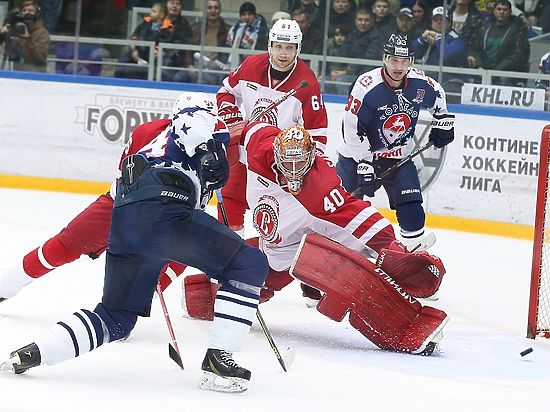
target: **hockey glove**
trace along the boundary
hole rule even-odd
[[[227,126],[237,122],[243,121],[243,117],[238,107],[234,105],[227,105],[219,110],[218,115],[224,121]]]
[[[206,190],[215,190],[219,189],[225,185],[229,176],[229,165],[224,148],[222,143],[213,139],[211,139],[206,142],[198,146],[195,150],[196,154],[195,155],[200,164],[199,173],[201,184]]]
[[[429,135],[429,140],[433,141],[435,148],[441,148],[452,142],[454,139],[454,122],[455,116],[451,114],[446,113],[444,114],[434,114],[434,118],[431,124],[432,128]]]
[[[381,181],[377,180],[376,171],[374,165],[371,161],[362,160],[358,163],[357,167],[358,187],[361,191],[361,194],[370,197],[374,197],[375,192],[380,186],[380,182]]]

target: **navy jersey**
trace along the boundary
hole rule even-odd
[[[225,123],[217,116],[202,108],[194,107],[183,109],[173,117],[171,123],[150,142],[142,148],[139,152],[145,155],[153,167],[173,168],[181,171],[191,178],[195,185],[197,194],[196,198],[200,200],[196,207],[203,207],[208,200],[204,195],[211,193],[201,188],[198,172],[199,164],[198,159],[194,157],[196,148],[210,139],[220,140],[226,147],[229,142],[230,135]]]
[[[408,140],[413,137],[419,114],[421,108],[427,108],[431,114],[447,112],[445,93],[439,83],[427,76],[419,69],[411,68],[404,81],[404,88],[395,90],[385,82],[383,68],[377,68],[359,76],[353,86],[345,110],[343,122],[343,134],[344,144],[338,150],[341,155],[358,161],[362,159],[371,160],[375,157],[382,157],[399,159],[408,155],[410,150],[407,146]]]

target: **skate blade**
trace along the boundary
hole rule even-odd
[[[306,307],[310,309],[312,308],[316,308],[316,307],[319,302],[319,300],[313,299],[308,297],[304,297],[305,305]]]
[[[199,388],[205,390],[209,390],[221,392],[232,393],[236,393],[243,392],[247,390],[249,381],[245,379],[233,377],[223,377],[214,373],[205,371],[201,377],[199,381]]]
[[[19,362],[19,357],[17,356],[18,357],[13,357],[8,360],[1,363],[0,366],[0,372],[13,373],[15,374],[15,369],[14,365],[18,364]]]
[[[430,248],[436,243],[436,237],[434,233],[432,232],[427,232],[420,240],[420,242],[415,245],[410,245],[412,246],[406,248],[409,252],[422,251],[428,250]]]

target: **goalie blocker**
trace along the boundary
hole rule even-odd
[[[376,265],[356,252],[316,234],[305,235],[291,270],[292,276],[322,292],[323,296],[317,305],[317,311],[334,320],[340,322],[349,311],[349,323],[379,348],[430,356],[442,336],[442,330],[448,320],[446,312],[427,306],[422,306],[413,296],[412,291],[424,297],[435,293],[445,272],[441,261],[425,252],[408,253],[397,241],[388,249],[383,250]],[[192,275],[184,279],[183,307],[188,316],[211,321],[213,314],[213,302],[217,285],[211,284],[205,275]],[[279,290],[292,280],[283,273],[270,270],[263,292],[264,301],[272,297],[274,290]]]

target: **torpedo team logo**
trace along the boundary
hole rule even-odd
[[[259,200],[258,204],[253,211],[253,226],[264,240],[271,243],[279,243],[281,239],[277,232],[279,221],[279,206],[277,201],[274,197],[267,195],[263,195]]]
[[[401,139],[408,130],[411,124],[411,120],[408,114],[404,113],[396,113],[389,116],[384,122],[382,126],[382,131],[384,139],[388,148],[392,148],[395,144],[400,142]]]

